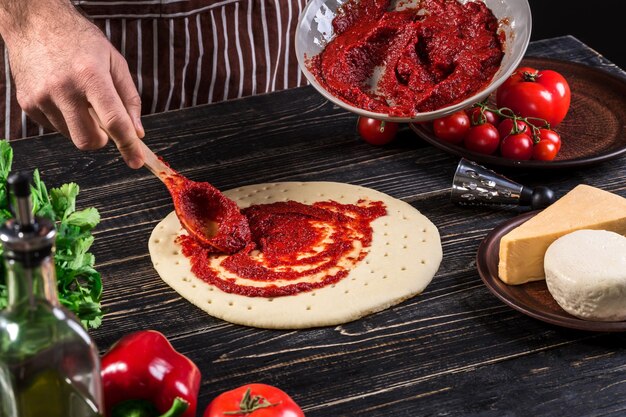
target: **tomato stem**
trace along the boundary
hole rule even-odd
[[[248,388],[245,393],[240,402],[239,406],[239,410],[230,411],[226,411],[221,414],[228,415],[247,415],[259,409],[273,407],[278,406],[281,402],[275,403],[271,403],[265,398],[260,395],[251,396],[251,388]]]
[[[522,117],[515,114],[512,109],[506,107],[498,108],[491,107],[485,102],[478,102],[473,105],[480,108],[482,116],[486,110],[494,113],[503,118],[513,119],[513,133],[517,134],[521,132],[517,125],[517,121],[524,121],[531,129],[530,136],[535,144],[540,141],[539,132],[540,128],[550,129],[550,125],[548,121],[544,119],[536,117]],[[527,72],[523,73],[527,75]]]
[[[539,77],[541,76],[538,71],[533,71],[535,72],[529,71],[523,71],[521,75],[523,80],[529,82],[536,82]]]

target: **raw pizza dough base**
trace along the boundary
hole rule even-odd
[[[438,230],[427,218],[409,204],[368,188],[343,183],[323,182],[284,182],[250,185],[223,192],[242,208],[252,205],[292,200],[307,204],[330,200],[345,204],[354,204],[360,199],[383,201],[387,208],[387,215],[372,221],[373,237],[368,255],[345,278],[333,285],[295,295],[271,298],[251,297],[227,293],[197,278],[191,271],[190,263],[176,242],[177,235],[185,233],[173,211],[154,228],[149,240],[149,250],[153,264],[161,278],[184,298],[212,316],[237,324],[270,329],[289,329],[308,328],[346,323],[397,304],[422,292],[438,270],[442,257],[442,249]]]

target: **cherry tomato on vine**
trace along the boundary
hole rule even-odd
[[[399,127],[398,123],[386,121],[382,121],[377,119],[364,117],[358,117],[357,130],[362,139],[368,143],[374,145],[383,145],[392,141],[396,135]]]
[[[473,107],[466,110],[472,126],[481,124],[486,123],[490,123],[495,126],[497,126],[501,118],[495,113],[489,110],[485,109],[481,109],[481,107]]]
[[[223,393],[213,399],[204,412],[203,417],[227,417],[235,415],[250,417],[304,417],[304,413],[288,394],[278,388],[264,384],[255,383],[245,385]]]
[[[460,144],[465,137],[470,127],[470,120],[465,111],[461,110],[433,121],[433,126],[434,134],[440,139],[455,144]]]
[[[565,118],[570,105],[571,95],[569,84],[561,74],[552,70],[539,70],[527,67],[520,67],[496,90],[496,101],[499,108],[506,107],[512,110],[515,114],[525,117],[545,119],[553,128]],[[530,122],[541,128],[541,123]]]
[[[502,139],[510,134],[514,133],[513,128],[514,124],[513,119],[505,118],[498,125],[498,131]],[[523,121],[518,119],[516,120],[518,133],[522,133],[531,134],[531,130],[529,126]]]
[[[554,142],[545,139],[534,145],[533,150],[532,159],[543,161],[550,161],[554,160],[558,152],[558,149]]]
[[[548,141],[554,143],[556,147],[556,152],[560,151],[561,145],[561,140],[560,135],[556,132],[552,130],[548,129],[539,129],[537,134],[537,138],[539,142]]]
[[[468,150],[483,154],[493,154],[498,148],[500,144],[500,136],[498,131],[494,125],[490,123],[482,123],[484,124],[477,125],[470,128],[464,140],[464,145]]]
[[[532,158],[533,154],[533,141],[529,135],[521,133],[517,134],[511,134],[503,139],[500,145],[500,152],[502,156],[509,159],[522,160],[528,160]]]

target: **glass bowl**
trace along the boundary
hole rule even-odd
[[[324,47],[334,36],[332,21],[337,11],[347,0],[310,0],[301,14],[297,25],[295,40],[296,55],[301,69],[312,86],[326,98],[335,104],[345,109],[361,116],[402,123],[430,121],[470,106],[474,103],[485,99],[503,83],[519,65],[525,53],[530,40],[532,21],[530,7],[527,0],[483,0],[501,24],[499,30],[505,35],[504,49],[504,55],[499,69],[489,84],[473,95],[460,102],[432,111],[417,113],[410,117],[392,117],[387,114],[368,111],[349,104],[331,93],[321,85],[307,67],[306,60],[320,53]],[[463,3],[473,0],[458,0]]]

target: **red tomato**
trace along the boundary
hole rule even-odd
[[[479,107],[472,107],[466,111],[472,125],[479,125],[485,123],[490,123],[495,126],[498,125],[500,119],[498,115],[490,110],[482,109]]]
[[[304,413],[296,403],[283,391],[275,387],[264,384],[255,383],[245,385],[223,393],[213,399],[204,412],[203,417],[227,417],[235,415],[250,417],[304,417]]]
[[[561,149],[561,139],[559,134],[552,130],[546,129],[539,129],[538,132],[537,138],[539,142],[548,141],[554,143],[556,147],[557,152]]]
[[[506,79],[496,91],[496,101],[497,103],[501,101],[501,97],[502,93],[508,89],[512,85],[519,83],[523,81],[523,74],[528,72],[533,73],[537,71],[534,68],[522,66],[520,66]]]
[[[469,150],[483,154],[493,154],[498,148],[500,144],[500,136],[498,131],[495,126],[490,123],[485,123],[483,124],[477,125],[470,128],[468,133],[464,140],[464,146]]]
[[[506,118],[498,124],[498,131],[502,139],[512,133],[522,133],[531,134],[531,130],[529,126],[523,121],[518,119],[516,120],[517,128],[517,132],[513,132],[513,119]]]
[[[459,144],[463,141],[470,127],[470,120],[465,111],[461,110],[447,116],[434,120],[433,125],[434,134],[440,139],[450,143]]]
[[[544,161],[549,161],[554,160],[558,152],[557,147],[554,142],[545,139],[534,145],[532,159]]]
[[[496,90],[496,101],[499,108],[505,107],[510,109],[516,114],[524,117],[545,119],[553,127],[559,124],[565,117],[570,106],[571,94],[569,86],[565,78],[557,72],[552,70],[538,70],[526,67],[520,67]],[[541,123],[531,121],[534,125],[541,126]]]
[[[513,134],[509,135],[502,140],[500,147],[501,155],[506,158],[518,160],[530,160],[533,154],[533,141],[529,135],[520,133],[521,134]]]
[[[398,129],[398,124],[393,122],[379,120],[374,118],[358,117],[357,128],[359,134],[364,141],[373,145],[383,145],[392,141],[396,136]]]

